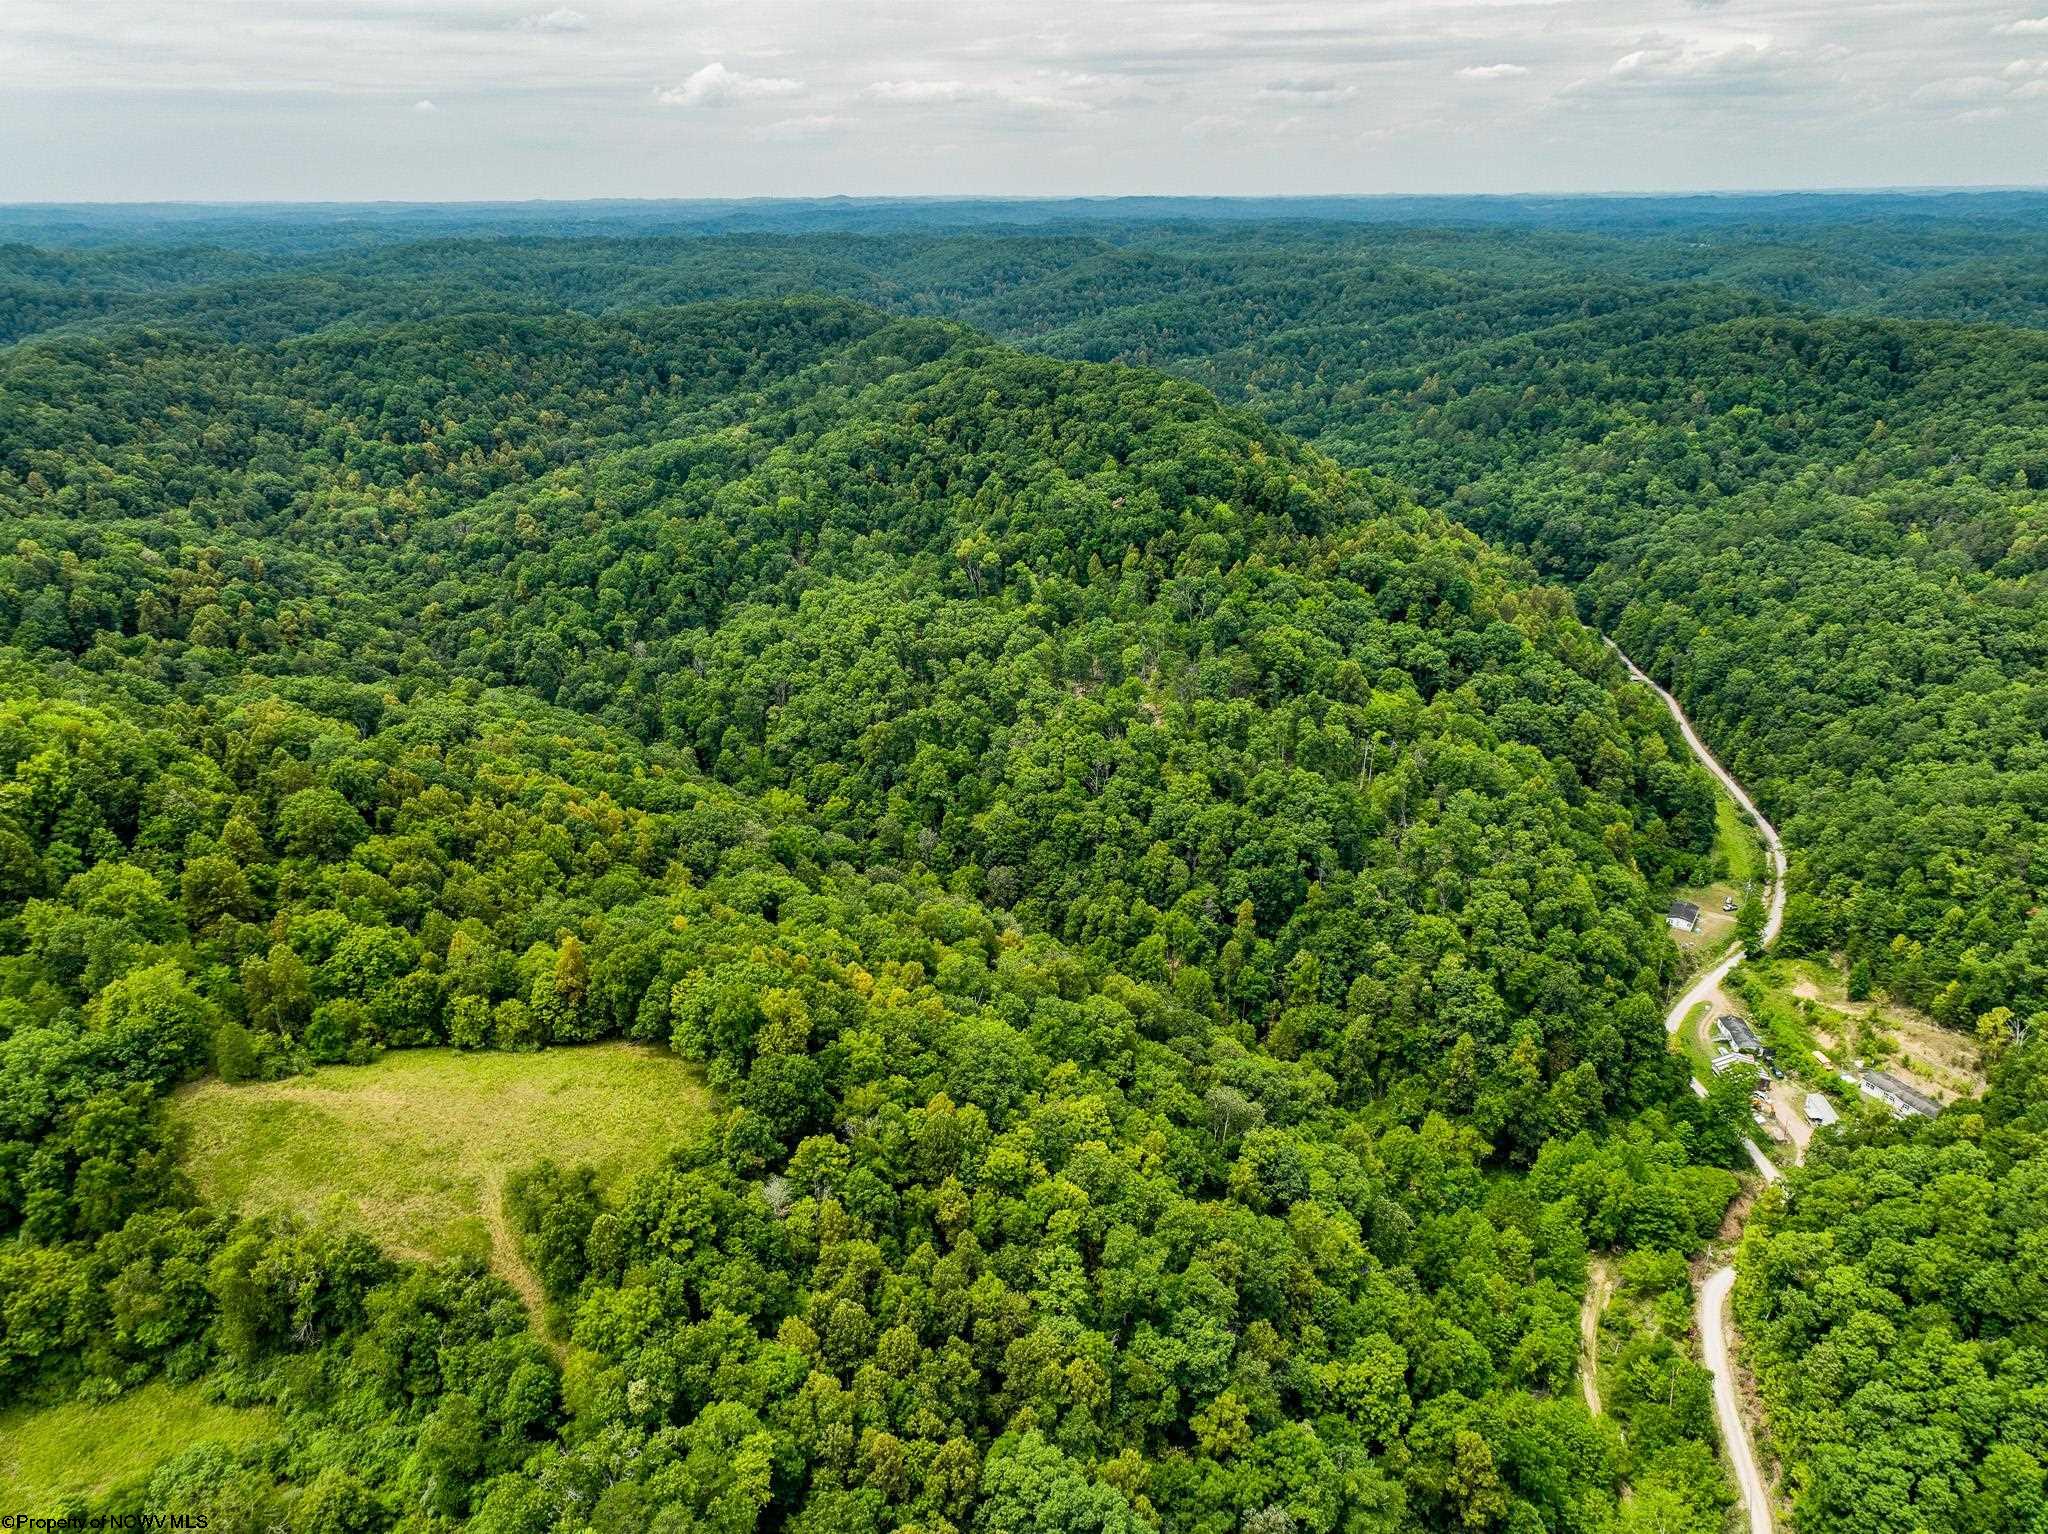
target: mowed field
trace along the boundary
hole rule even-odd
[[[1716,835],[1713,853],[1715,876],[1708,884],[1676,890],[1677,897],[1692,901],[1700,908],[1700,931],[1697,935],[1674,932],[1673,937],[1703,969],[1734,946],[1737,915],[1724,909],[1724,903],[1731,899],[1738,907],[1749,893],[1761,893],[1767,865],[1760,837],[1728,794],[1716,786]]]
[[[661,1049],[608,1042],[521,1054],[430,1049],[395,1051],[366,1066],[328,1066],[284,1081],[230,1085],[209,1079],[174,1094],[171,1112],[187,1133],[186,1164],[207,1196],[249,1212],[275,1211],[338,1217],[364,1230],[395,1255],[419,1258],[480,1254],[533,1297],[500,1208],[505,1178],[542,1158],[592,1165],[608,1184],[657,1164],[666,1151],[698,1134],[712,1111],[712,1097],[695,1068]]]
[[[235,1446],[268,1433],[275,1419],[268,1410],[239,1408],[205,1402],[195,1387],[174,1387],[159,1383],[136,1389],[103,1406],[74,1403],[40,1409],[15,1409],[0,1415],[0,1511],[50,1516],[70,1497],[97,1500],[148,1473],[162,1458],[199,1442],[215,1441]]]

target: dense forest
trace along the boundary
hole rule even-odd
[[[1326,221],[1345,204],[1237,225],[1044,220],[1027,233],[925,228],[882,212],[759,211],[769,234],[648,233],[620,212],[618,236],[467,238],[333,250],[317,225],[294,245],[260,219],[225,225],[233,243],[203,280],[190,247],[17,249],[7,261],[0,335],[82,324],[153,323],[258,343],[512,305],[537,317],[825,291],[898,312],[946,316],[1052,354],[1170,368],[1415,495],[1578,589],[1581,616],[1616,637],[1687,704],[1795,844],[1795,939],[1846,951],[1865,979],[1961,1028],[2001,1004],[2024,1016],[2048,1006],[2048,938],[2032,926],[2043,893],[2035,780],[2044,768],[2041,492],[2048,483],[2048,278],[2041,199],[1961,199],[1975,217],[1933,218],[1945,199],[1845,198],[1835,223],[1824,197],[1771,204],[1735,199],[1713,215],[1667,203],[1581,231],[1540,203],[1503,229],[1489,200],[1443,204],[1441,228]],[[881,233],[792,233],[831,220]]]
[[[1799,1528],[2033,1530],[2048,1526],[2048,1270],[2044,1270],[2043,1190],[2048,1187],[2048,1085],[2037,1049],[2010,1054],[1999,1066],[1981,1112],[1949,1112],[1913,1131],[1894,1127],[1824,1141],[1789,1193],[1766,1198],[1748,1232],[1736,1306],[1790,1474],[1787,1487]]]
[[[0,1382],[21,1403],[103,1402],[161,1380],[272,1415],[273,1433],[175,1454],[112,1499],[253,1528],[1140,1530],[1720,1530],[1730,1501],[1702,1369],[1668,1343],[1637,1348],[1599,1416],[1572,1389],[1590,1254],[1669,1278],[1722,1228],[1750,1127],[1743,1071],[1698,1098],[1661,1022],[1683,970],[1662,911],[1711,861],[1714,789],[1601,629],[1670,685],[1784,830],[1792,861],[1784,947],[1845,956],[1856,986],[1995,1033],[2006,1053],[1986,1102],[1917,1130],[1860,1124],[1758,1205],[1737,1302],[1799,1529],[1988,1530],[2042,1525],[2041,1228],[2044,709],[2039,505],[2048,481],[2045,208],[2019,198],[1574,205],[1060,207],[651,209],[388,214],[9,212],[0,260],[0,669]],[[607,1189],[571,1160],[528,1167],[505,1199],[540,1305],[479,1262],[406,1259],[347,1225],[235,1209],[193,1181],[166,1100],[189,1080],[271,1081],[412,1046],[522,1052],[603,1039],[659,1045],[700,1070],[718,1114],[655,1172]]]

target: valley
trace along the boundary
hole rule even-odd
[[[2033,295],[2048,202],[1860,194],[1839,204],[1291,208],[790,205],[426,211],[7,214],[0,278],[0,1130],[0,1454],[52,1515],[190,1507],[234,1527],[986,1534],[1980,1532],[2039,1522],[2037,1227],[2048,971],[2040,869],[2048,372]],[[1751,1021],[1780,1066],[1773,1141],[1709,1032],[1724,1013]],[[1839,1077],[1892,1069],[1943,1111],[1894,1118]],[[1811,1133],[1803,1094],[1818,1085],[1842,1122]]]

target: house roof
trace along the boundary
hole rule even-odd
[[[1863,1083],[1874,1093],[1892,1100],[1908,1112],[1927,1117],[1937,1116],[1941,1104],[1886,1072],[1872,1070],[1864,1074]]]
[[[1822,1125],[1832,1124],[1838,1122],[1838,1115],[1831,1102],[1822,1093],[1812,1092],[1805,1096],[1805,1110],[1809,1120]]]
[[[1737,1014],[1722,1014],[1717,1021],[1733,1048],[1746,1052],[1756,1052],[1762,1050],[1761,1040],[1748,1021]]]
[[[1669,914],[1672,918],[1689,922],[1696,921],[1700,913],[1697,904],[1687,901],[1679,900],[1672,903]]]

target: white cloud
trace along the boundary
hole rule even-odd
[[[1345,119],[1316,111],[1275,111],[1271,102],[1252,113],[1224,112],[1199,115],[1182,125],[1182,133],[1189,140],[1212,143],[1238,153],[1247,149],[1265,151],[1289,143],[1313,142],[1332,143],[1331,133],[1342,128]]]
[[[729,69],[721,62],[712,62],[694,72],[680,85],[656,92],[660,104],[687,107],[723,107],[747,101],[791,96],[804,90],[802,82],[790,78],[753,76]]]
[[[588,31],[592,25],[590,18],[582,12],[566,6],[543,13],[523,17],[515,24],[518,30],[539,33],[572,33]]]
[[[628,195],[666,185],[647,165],[643,113],[667,112],[669,132],[719,119],[738,128],[692,185],[727,193],[876,190],[1017,191],[1435,190],[2038,180],[2048,133],[2048,77],[2008,69],[2011,60],[2048,54],[2048,0],[1187,0],[980,0],[972,6],[733,0],[177,0],[0,0],[0,196]],[[394,159],[386,138],[420,100],[446,96],[474,147],[464,162]],[[1914,99],[1929,82],[1999,78],[2005,91],[1969,100]],[[2003,129],[1952,127],[1957,112],[2003,106]],[[822,151],[809,166],[775,141],[802,137]],[[943,139],[967,146],[950,164],[934,152]],[[288,165],[284,145],[315,145]]]
[[[1697,36],[1653,36],[1613,61],[1601,79],[1577,82],[1567,93],[1574,95],[1633,95],[1665,99],[1686,98],[1699,103],[1784,95],[1818,84],[1817,66],[1829,62],[1819,54],[1778,46],[1768,34]]]
[[[1693,28],[1638,35],[1600,74],[1575,79],[1552,98],[1559,108],[1638,120],[1645,130],[1665,134],[1710,131],[1726,135],[1735,124],[1773,120],[1785,126],[1870,108],[1870,101],[1855,94],[1855,72],[1834,37],[1799,36],[1786,40],[1765,32]]]
[[[1287,105],[1305,107],[1332,107],[1352,99],[1358,94],[1358,88],[1352,84],[1318,79],[1296,79],[1270,82],[1260,88],[1261,98]]]
[[[1195,117],[1183,124],[1182,131],[1185,136],[1195,139],[1208,139],[1238,135],[1248,127],[1246,119],[1239,113],[1211,113]]]
[[[916,106],[982,104],[1027,112],[1080,114],[1094,110],[1090,102],[1078,97],[1065,95],[1033,85],[1010,81],[970,82],[952,78],[931,80],[882,80],[871,83],[860,93],[865,97],[890,104]]]
[[[831,114],[812,114],[782,119],[765,125],[756,136],[766,141],[793,141],[814,139],[831,135],[850,127],[853,121],[845,116]]]
[[[863,93],[882,101],[917,103],[952,102],[966,99],[975,93],[974,88],[959,80],[884,80],[871,83]]]
[[[1920,102],[1947,104],[1975,102],[2002,95],[2008,89],[2003,82],[1991,76],[1964,76],[1929,81],[1913,91],[1912,99]]]
[[[1058,77],[1057,86],[1061,92],[1082,92],[1090,101],[1100,104],[1129,103],[1145,99],[1151,92],[1142,80],[1127,74],[1083,72],[1064,73]]]
[[[423,98],[415,102],[412,109],[416,114],[425,115],[437,114],[440,110],[432,100]]]
[[[1617,58],[1608,71],[1611,78],[1627,80],[1666,82],[1740,76],[1751,73],[1772,59],[1769,37],[1726,40],[1661,40]]]
[[[2021,58],[2007,62],[1999,77],[1979,75],[1942,78],[1923,84],[1912,93],[1913,101],[1938,106],[1996,102],[2000,100],[2033,100],[2048,96],[2048,58]],[[1955,121],[1985,121],[2006,115],[2006,108],[1994,105],[1956,115]]]

